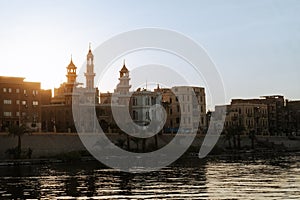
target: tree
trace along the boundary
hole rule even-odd
[[[228,142],[228,148],[231,149],[232,149],[231,140],[231,134],[228,133],[227,129],[225,129],[226,130],[223,130],[222,134],[226,137],[224,137],[226,142],[227,140]]]
[[[231,148],[231,138],[233,142],[234,149],[240,149],[241,147],[241,141],[240,137],[241,133],[246,129],[241,125],[232,125],[228,127],[223,131],[225,135],[225,140],[227,140],[229,145],[229,148]]]
[[[21,137],[26,133],[30,133],[30,132],[25,125],[17,126],[19,125],[13,125],[11,126],[10,126],[8,130],[9,134],[10,135],[14,137],[18,137],[18,143],[15,154],[16,158],[20,158],[21,154]]]

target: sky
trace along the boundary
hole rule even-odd
[[[0,76],[18,76],[25,77],[27,81],[40,81],[43,89],[53,89],[65,81],[66,68],[69,63],[72,54],[73,61],[79,69],[84,62],[91,41],[92,50],[114,36],[124,32],[147,27],[153,27],[171,30],[181,33],[192,39],[204,48],[214,63],[222,78],[225,90],[227,104],[233,98],[251,98],[266,95],[283,95],[288,99],[300,99],[300,11],[300,0],[262,0],[242,1],[236,0],[220,1],[212,0],[208,1],[194,0],[153,0],[149,1],[129,0],[92,1],[88,0],[60,1],[56,0],[42,1],[18,1],[14,0],[8,1],[0,0]],[[149,56],[149,52],[140,53],[140,55],[133,56],[129,55],[115,60],[103,80],[98,86],[101,92],[113,91],[118,80],[118,71],[122,66],[123,59],[125,59],[129,70],[140,65],[150,63],[152,58],[163,63],[164,57]],[[173,59],[173,66],[181,62],[177,59]],[[202,82],[198,81],[200,87]]]

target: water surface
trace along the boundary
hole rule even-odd
[[[263,158],[223,159],[214,157],[204,160],[200,160],[196,158],[188,158],[182,159],[174,164],[159,171],[141,174],[133,174],[120,172],[116,170],[101,167],[101,165],[96,162],[42,165],[37,165],[13,167],[0,167],[0,197],[4,199],[20,198],[39,199],[50,199],[54,198],[59,199],[141,199],[253,199],[300,199],[300,154],[288,155]]]

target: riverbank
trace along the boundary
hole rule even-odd
[[[280,157],[285,156],[296,155],[300,155],[300,151],[283,151],[277,150],[273,151],[265,149],[259,149],[255,150],[225,150],[221,152],[217,153],[211,153],[204,158],[198,158],[198,152],[189,150],[186,152],[176,161],[172,164],[176,164],[176,162],[181,162],[187,159],[190,163],[191,158],[196,164],[200,162],[207,161],[219,160],[230,161],[235,161],[239,160],[243,161],[248,160],[254,160],[265,159],[265,158],[277,160]],[[9,167],[9,166],[13,167],[31,165],[29,166],[36,165],[40,165],[63,164],[71,164],[73,165],[92,162],[97,162],[103,169],[108,167],[101,163],[93,157],[86,152],[70,152],[68,153],[61,154],[51,157],[45,158],[23,159],[10,159],[0,160],[0,167]]]
[[[22,136],[22,149],[25,150],[31,149],[30,157],[33,159],[44,159],[53,158],[59,155],[68,158],[68,155],[72,161],[72,157],[76,158],[80,157],[77,152],[86,152],[87,150],[76,133],[32,133],[34,134]],[[173,139],[174,135],[170,134],[158,135],[157,138],[150,138],[145,140],[144,145],[142,141],[128,140],[125,134],[112,133],[107,136],[114,144],[122,144],[126,151],[127,145],[130,146],[131,151],[136,152],[142,152],[142,146],[151,151],[153,147],[159,149],[165,146]],[[290,138],[282,136],[275,137],[265,136],[257,136],[254,144],[256,151],[284,151],[288,152],[293,151],[300,151],[300,138]],[[14,157],[8,153],[8,150],[16,147],[18,142],[18,138],[9,136],[5,133],[0,133],[0,162],[4,160],[9,160]],[[220,154],[224,152],[237,151],[237,144],[231,142],[231,148],[228,141],[224,136],[220,136],[211,154]],[[203,143],[205,136],[201,135],[197,135],[194,140],[190,148],[191,152],[198,152]],[[240,151],[251,151],[251,139],[247,136],[240,136]],[[183,140],[186,135],[182,135]]]

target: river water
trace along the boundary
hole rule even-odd
[[[224,159],[224,158],[213,157],[203,160],[195,158],[187,158],[181,159],[170,166],[159,171],[141,174],[133,174],[120,172],[112,169],[104,168],[97,162],[91,161],[82,163],[64,164],[37,165],[13,167],[0,167],[0,199],[14,199],[18,198],[25,199],[131,199],[265,199],[300,199],[300,154],[273,156],[261,158],[253,156],[245,158],[232,157]]]

